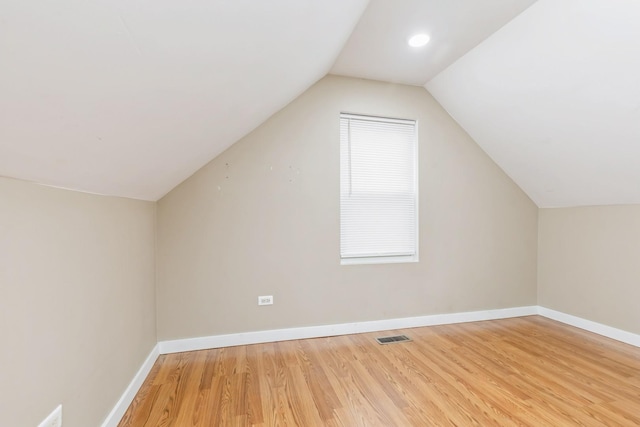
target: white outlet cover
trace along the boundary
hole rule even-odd
[[[273,296],[259,296],[258,299],[258,305],[272,305],[273,303]]]
[[[62,405],[59,405],[49,416],[38,425],[38,427],[62,427]]]

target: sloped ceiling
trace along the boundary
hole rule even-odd
[[[327,73],[365,8],[367,0],[94,0],[0,0],[0,175],[84,191],[150,200],[159,198],[297,96]]]
[[[426,87],[473,138],[528,194],[541,207],[554,207],[614,204],[639,204],[640,198],[640,2],[636,0],[540,0],[428,83]]]
[[[78,0],[0,0],[0,175],[78,190],[149,200],[159,198],[328,73],[425,86],[477,142],[541,207],[631,203],[640,203],[640,35],[640,2],[633,0],[277,0],[97,0],[89,2]],[[432,41],[422,49],[408,48],[405,40],[417,30],[431,34]]]

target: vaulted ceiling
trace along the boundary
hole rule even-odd
[[[539,206],[544,207],[640,203],[640,0],[540,0],[429,82],[426,87],[474,139]]]
[[[151,200],[159,198],[326,75],[365,8],[366,0],[27,0],[0,0],[0,175],[96,193]]]
[[[191,0],[178,2],[171,0],[0,0],[0,175],[78,190],[155,201],[328,73],[424,86],[495,161],[540,207],[640,203],[640,25],[640,2],[633,0]],[[405,40],[415,32],[428,32],[432,41],[422,49],[408,47]]]

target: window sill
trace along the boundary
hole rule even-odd
[[[391,256],[367,257],[341,258],[340,263],[342,265],[352,265],[375,264],[380,264],[403,263],[415,263],[419,261],[418,256],[416,255],[408,255],[404,256]]]

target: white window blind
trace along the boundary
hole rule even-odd
[[[341,257],[343,262],[356,259],[366,262],[385,262],[417,260],[418,249],[417,244],[418,217],[417,206],[417,134],[416,121],[341,114],[340,122],[341,172],[341,232]]]

